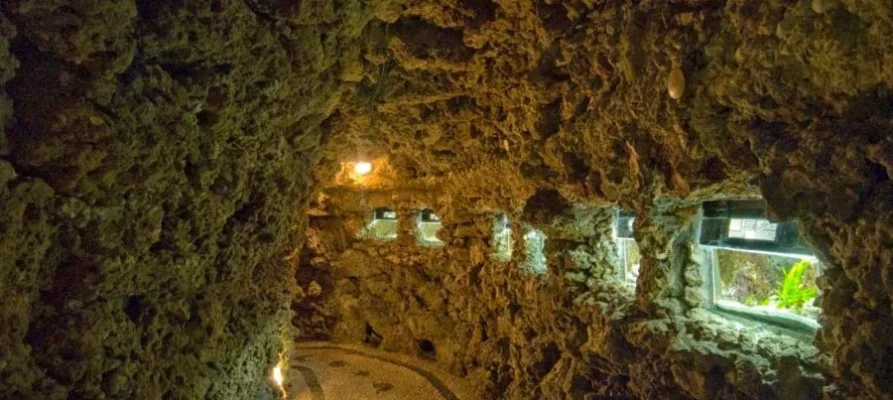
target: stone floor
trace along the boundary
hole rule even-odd
[[[460,378],[437,369],[434,364],[414,358],[357,346],[341,345],[323,342],[298,343],[289,361],[285,387],[288,400],[473,400],[478,398],[468,384]]]

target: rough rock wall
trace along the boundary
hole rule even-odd
[[[432,249],[417,243],[410,223],[396,241],[384,242],[356,237],[365,222],[361,214],[348,213],[311,219],[307,246],[298,279],[307,294],[295,306],[305,313],[294,320],[307,337],[369,343],[387,349],[435,359],[455,373],[470,377],[484,389],[483,398],[532,399],[653,398],[695,398],[818,399],[826,382],[817,349],[807,340],[777,333],[757,325],[741,326],[697,307],[697,298],[692,305],[674,304],[654,313],[637,306],[635,288],[622,280],[612,235],[613,209],[565,204],[554,192],[546,192],[532,200],[519,218],[547,234],[547,274],[540,277],[522,267],[525,257],[520,231],[515,228],[516,244],[512,260],[505,262],[491,260],[493,215],[453,215],[441,231],[446,246]],[[699,263],[691,237],[672,220],[689,220],[669,214],[653,216],[666,227],[640,235],[640,243],[649,250],[674,240],[672,252],[687,276],[686,289],[693,292],[700,286]],[[674,302],[668,285],[639,286],[637,295],[663,304]]]
[[[676,310],[697,309],[696,278],[675,255],[686,252],[683,234],[693,210],[685,208],[708,198],[763,195],[776,219],[795,219],[828,268],[820,283],[823,327],[814,341],[828,365],[829,392],[880,399],[893,394],[893,341],[885,334],[893,323],[891,219],[893,158],[893,75],[888,67],[893,59],[893,3],[884,0],[716,1],[550,1],[546,0],[452,1],[421,0],[404,2],[401,17],[389,26],[390,59],[383,70],[382,96],[373,120],[362,112],[346,110],[340,125],[379,133],[379,148],[404,179],[436,179],[444,210],[505,210],[516,213],[537,190],[554,189],[571,202],[614,203],[644,215],[677,215],[671,218],[641,218],[636,229],[652,239],[640,240],[644,269],[636,293],[636,309],[654,316],[679,314]]]
[[[399,2],[218,0],[62,1],[4,0],[0,22],[0,212],[1,395],[26,398],[157,397],[253,397],[275,348],[275,314],[288,294],[286,258],[301,241],[294,235],[321,143],[329,144],[317,176],[324,178],[362,142],[388,154],[401,179],[437,177],[445,208],[519,210],[538,189],[556,189],[569,200],[622,204],[644,215],[660,215],[710,196],[761,192],[779,217],[797,217],[830,268],[823,282],[823,324],[817,343],[832,363],[830,383],[853,395],[883,397],[891,394],[891,260],[891,86],[891,5],[887,0],[649,1],[415,0]],[[636,311],[658,316],[696,308],[680,258],[660,258],[671,248],[684,249],[685,212],[679,217],[640,220],[645,269],[636,297]],[[340,94],[357,83],[357,100],[338,105]],[[391,25],[367,24],[375,16]],[[542,302],[555,303],[555,290]]]
[[[365,45],[359,39],[373,15],[376,2],[346,1],[323,2],[189,1],[123,1],[11,0],[0,3],[0,237],[0,399],[254,399],[272,395],[264,379],[275,361],[293,287],[294,262],[287,258],[301,243],[303,212],[313,181],[310,173],[325,135],[320,127],[363,71],[346,65],[359,63]]]

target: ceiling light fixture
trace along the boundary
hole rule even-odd
[[[356,174],[360,175],[364,175],[368,174],[372,171],[373,167],[371,163],[367,162],[357,162],[355,165],[354,170]]]

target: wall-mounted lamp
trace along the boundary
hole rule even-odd
[[[287,394],[286,390],[284,386],[284,375],[282,367],[282,360],[280,355],[280,360],[278,364],[274,366],[270,372],[269,378],[275,386],[276,389],[278,389],[280,397],[283,399],[287,399]]]
[[[284,379],[282,371],[280,366],[278,365],[277,365],[273,368],[272,373],[272,378],[275,384],[280,388],[282,388],[283,383]]]

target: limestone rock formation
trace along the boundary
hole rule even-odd
[[[310,171],[319,160],[324,134],[321,127],[351,85],[341,79],[347,65],[357,60],[363,46],[362,32],[374,15],[374,4],[358,1],[266,7],[239,1],[3,1],[0,39],[0,126],[4,127],[0,142],[0,327],[0,399],[142,399],[253,398],[274,396],[264,378],[281,347],[283,326],[288,326],[288,301],[293,297],[295,264],[287,257],[302,245],[303,209],[315,186]]]
[[[686,398],[890,398],[893,394],[893,212],[893,4],[886,0],[647,1],[573,0],[75,0],[5,0],[0,9],[0,399],[274,399],[267,375],[298,329],[299,338],[363,343],[430,359],[475,383],[487,399]],[[707,279],[694,234],[699,204],[705,200],[764,197],[772,220],[794,220],[822,263],[819,330],[814,337],[799,337],[753,325],[739,326],[710,311],[701,288]],[[612,226],[615,206],[636,212],[635,239],[642,256],[637,284],[624,283]],[[400,217],[395,241],[378,241],[359,236],[375,207],[392,207]],[[539,276],[523,269],[524,228],[544,232],[546,272]],[[440,246],[419,246],[414,233],[418,210],[433,209],[441,219]],[[509,260],[494,258],[494,217],[502,213],[510,220],[515,250]],[[375,159],[372,178],[353,180],[345,163]]]

